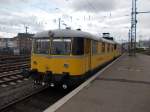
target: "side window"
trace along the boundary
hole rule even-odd
[[[84,43],[85,41],[84,51],[85,49],[85,54],[89,54],[91,51],[91,40],[89,39],[85,39]]]
[[[70,38],[66,39],[68,38],[57,38],[52,40],[51,50],[51,54],[54,55],[69,55],[71,52],[71,39]]]
[[[107,44],[107,52],[110,52],[110,44]]]
[[[111,45],[112,53],[114,51],[114,47],[113,44]]]
[[[115,43],[114,48],[115,51],[117,49],[117,45]]]
[[[106,52],[105,51],[105,44],[106,43],[102,42],[102,53]]]
[[[92,41],[92,54],[97,54],[98,52],[98,42],[96,41]]]

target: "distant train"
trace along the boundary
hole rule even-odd
[[[121,55],[121,46],[114,41],[113,40],[109,40],[102,38],[100,38],[91,34],[80,30],[63,29],[59,29],[57,30],[51,30],[38,33],[34,36],[33,40],[33,44],[31,62],[31,67],[30,76],[36,81],[34,82],[39,82],[45,84],[50,84],[50,86],[58,86],[58,85],[63,88],[66,89],[70,86],[77,84],[80,81],[84,79],[93,71],[97,69],[107,62],[108,62]]]

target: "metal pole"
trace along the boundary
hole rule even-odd
[[[136,55],[136,44],[137,32],[137,0],[135,0],[135,35],[134,48],[134,55]]]
[[[58,26],[60,30],[61,28],[61,18],[59,18],[59,25]]]
[[[132,45],[133,32],[133,8],[134,0],[132,0],[132,6],[131,19],[131,36],[130,40],[131,38],[130,43],[130,54],[128,55],[132,56],[133,45],[132,47],[133,43]]]
[[[136,54],[136,46],[137,42],[136,44],[137,36],[137,14],[141,14],[150,13],[150,11],[147,11],[137,12],[137,0],[132,0],[132,11],[131,18],[132,16],[131,21],[131,46],[132,44],[132,39],[134,39],[134,45],[133,43],[134,47],[134,52],[133,52],[135,56]],[[131,48],[132,50],[132,47]]]
[[[27,35],[27,31],[28,27],[26,25],[25,29],[26,27],[26,33]]]
[[[136,14],[137,16],[137,10],[136,1],[138,0],[132,0],[132,7],[131,20],[131,51],[130,55],[133,56],[135,55],[136,51],[136,29],[137,19]]]
[[[28,33],[28,29],[29,29],[26,25],[25,30],[26,28],[26,35]]]
[[[129,28],[128,37],[128,52],[130,56],[130,48],[131,48],[130,44],[131,36],[130,30]]]

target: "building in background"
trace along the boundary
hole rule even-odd
[[[142,49],[146,50],[150,48],[150,40],[140,40],[137,45],[137,48],[144,48]]]
[[[15,45],[14,52],[16,54],[30,54],[31,53],[32,45],[32,38],[34,35],[35,34],[23,33],[18,33],[18,35],[17,36],[13,38],[13,40],[16,46]]]
[[[13,40],[13,38],[0,38],[0,54],[12,54],[14,49],[16,46]]]
[[[136,43],[136,49],[137,49],[140,50],[138,49],[143,50],[150,50],[150,40],[140,40],[140,41]],[[128,51],[130,44],[131,43],[125,42],[127,43],[123,43],[122,45],[125,50]]]
[[[25,55],[29,55],[31,53],[32,45],[32,38],[34,35],[35,34],[23,33],[18,33],[18,35],[16,37],[12,38],[0,38],[0,54],[13,54],[18,55],[22,54]]]

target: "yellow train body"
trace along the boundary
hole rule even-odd
[[[59,35],[69,37],[71,33],[73,36],[71,37],[77,37],[82,36],[79,38],[72,38],[61,41],[61,39],[53,39],[56,41],[51,40],[50,36],[48,35],[44,42],[45,42],[49,48],[48,48],[47,52],[43,51],[48,54],[41,53],[34,52],[39,49],[34,48],[38,46],[38,44],[33,46],[33,50],[34,49],[32,53],[31,62],[31,74],[33,74],[34,75],[36,79],[41,79],[43,80],[47,75],[48,77],[48,81],[54,81],[53,78],[54,80],[57,76],[60,77],[62,78],[60,79],[64,79],[64,75],[66,79],[70,81],[70,79],[66,78],[66,75],[70,77],[68,78],[86,76],[89,72],[93,71],[101,66],[107,62],[108,62],[121,55],[121,50],[120,45],[119,45],[112,41],[104,40],[99,41],[94,39],[95,37],[90,38],[92,35],[80,32],[68,31],[64,30],[66,31],[57,31]],[[58,42],[66,42],[65,47],[69,42],[70,47],[69,48],[71,52],[68,52],[71,54],[62,55],[53,55],[51,50],[54,50],[50,47],[52,43],[50,42],[57,42],[52,46],[56,45],[60,45],[61,43],[58,44]],[[73,54],[74,50],[73,49],[77,47],[80,47],[76,50],[82,49],[82,47],[83,47],[83,52],[79,52],[77,51],[78,54]],[[43,40],[40,40],[36,42],[38,43],[39,42],[43,42]],[[84,46],[80,46],[81,41],[83,45]],[[55,52],[59,49],[55,48]],[[85,36],[90,36],[88,37],[83,37]],[[74,42],[76,46],[73,45]],[[43,44],[39,44],[41,46]],[[45,37],[45,34],[44,36],[41,37]],[[35,39],[38,40],[38,39],[39,38]],[[45,49],[45,48],[46,47],[42,48]],[[65,83],[68,81],[64,80],[66,81]],[[57,35],[56,38],[58,37]],[[81,40],[79,41],[76,40]],[[51,77],[53,76],[54,78]]]
[[[45,56],[33,55],[32,58],[33,62],[32,60],[32,69],[38,69],[39,72],[46,73],[46,71],[52,71],[53,74],[63,74],[63,72],[68,72],[72,75],[78,75],[83,74],[85,70],[83,65],[85,65],[86,56],[85,58],[85,56],[81,57],[75,56],[54,56],[56,57],[52,56]],[[37,61],[37,64],[34,64],[34,60]]]
[[[33,54],[31,58],[31,69],[36,69],[39,71],[37,72],[46,73],[46,71],[52,71],[53,74],[57,74],[60,75],[66,72],[73,76],[78,75],[83,75],[87,72],[93,70],[99,66],[111,60],[120,55],[120,53],[116,51],[109,53],[99,54],[93,55],[89,57],[88,55],[82,56],[57,56],[45,55],[41,55]],[[91,62],[90,60],[91,58]]]

